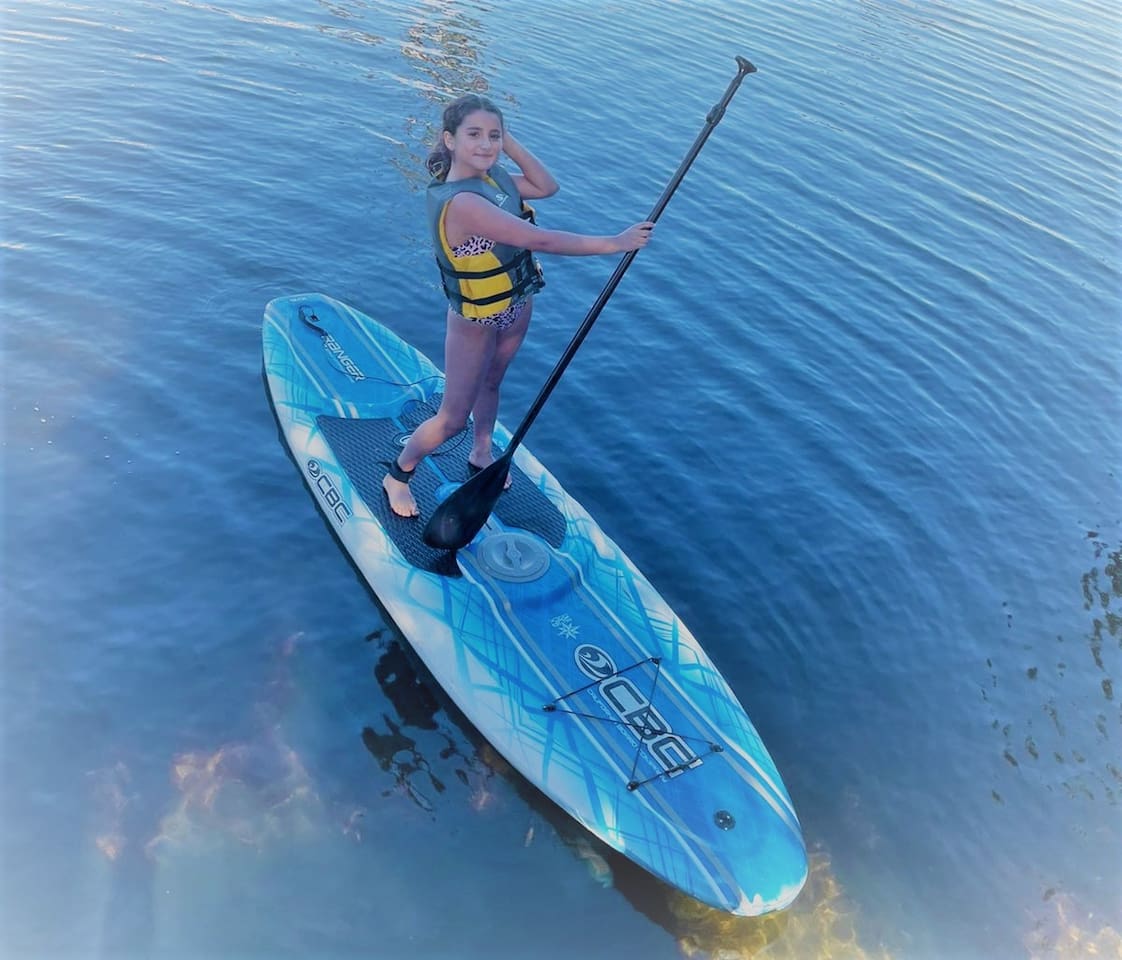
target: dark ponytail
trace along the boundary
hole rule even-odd
[[[467,115],[478,110],[482,110],[497,115],[501,126],[503,122],[502,113],[489,98],[476,94],[467,94],[451,102],[443,111],[442,127],[435,144],[426,161],[426,166],[431,176],[436,180],[443,181],[449,172],[452,160],[450,152],[444,143],[443,136],[444,132],[455,133]]]

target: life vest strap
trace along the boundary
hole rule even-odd
[[[529,288],[533,288],[538,278],[535,274],[524,278],[509,290],[483,298],[471,298],[460,294],[459,298],[463,303],[475,306],[486,306],[498,302],[511,299],[515,299]],[[444,288],[447,294],[447,287]],[[544,281],[540,282],[544,285]]]
[[[512,261],[486,270],[471,271],[448,269],[441,265],[442,272],[446,277],[454,279],[485,279],[502,274],[520,265],[521,256]]]

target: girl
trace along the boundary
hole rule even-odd
[[[532,311],[532,297],[544,284],[530,251],[580,256],[620,254],[646,246],[654,224],[644,220],[613,236],[596,236],[541,229],[534,225],[532,212],[522,201],[553,196],[559,186],[543,164],[504,128],[501,112],[488,98],[472,94],[457,99],[444,110],[441,136],[426,164],[434,178],[428,189],[427,204],[435,251],[449,305],[445,349],[445,392],[438,413],[417,427],[382,482],[392,510],[402,517],[416,517],[419,511],[408,485],[419,461],[464,428],[470,413],[473,421],[473,443],[468,457],[469,469],[479,470],[493,462],[492,438],[503,377],[526,334]],[[511,175],[496,164],[503,152],[521,169]]]

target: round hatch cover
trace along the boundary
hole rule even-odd
[[[479,546],[477,553],[478,562],[485,572],[500,579],[513,582],[524,582],[536,579],[543,575],[548,568],[550,560],[548,552],[541,542],[526,534],[514,532],[501,532],[486,537]]]

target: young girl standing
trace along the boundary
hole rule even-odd
[[[418,462],[465,427],[470,413],[473,424],[473,443],[468,458],[469,468],[480,469],[493,462],[492,439],[502,380],[528,329],[535,294],[544,283],[530,253],[536,251],[573,256],[617,254],[639,249],[648,243],[654,224],[644,220],[613,236],[596,236],[541,229],[533,223],[532,213],[523,201],[548,197],[558,191],[558,184],[542,163],[504,128],[501,112],[488,98],[472,94],[457,99],[444,110],[441,136],[426,164],[434,179],[428,188],[427,205],[436,256],[449,304],[445,345],[445,391],[438,413],[417,427],[382,482],[392,510],[402,517],[416,517],[419,511],[408,485]],[[517,165],[521,173],[509,174],[497,164],[503,152]]]

